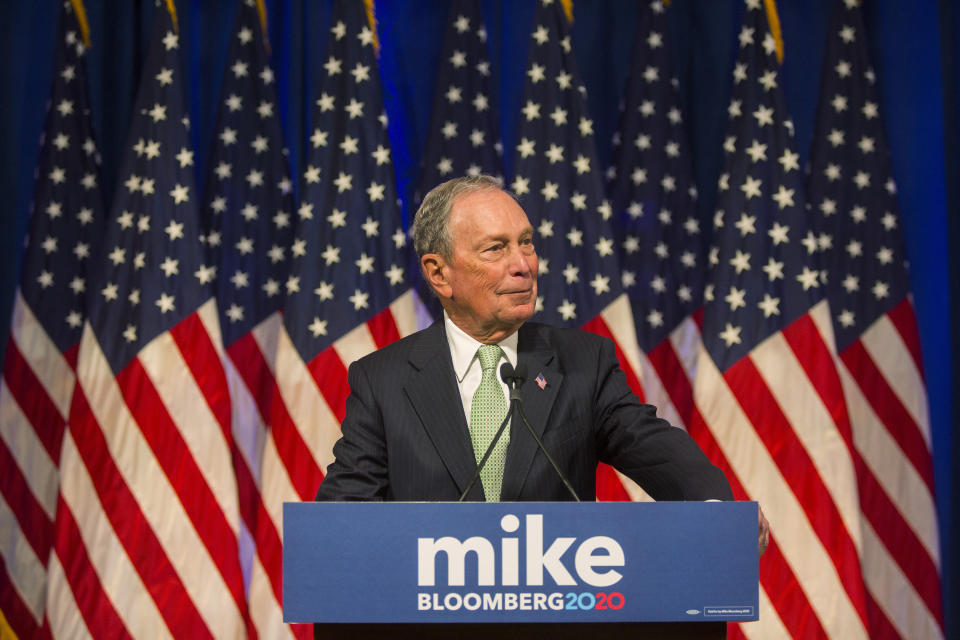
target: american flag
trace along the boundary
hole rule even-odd
[[[714,225],[714,246],[709,252],[710,271],[704,294],[703,346],[694,384],[695,411],[689,430],[716,464],[724,469],[737,497],[758,500],[771,522],[772,543],[760,563],[760,621],[742,625],[733,634],[759,638],[784,637],[867,638],[866,595],[859,565],[860,521],[850,427],[840,382],[832,360],[833,339],[819,258],[825,241],[808,227],[792,123],[786,116],[778,56],[778,23],[772,3],[747,0],[733,75],[733,87]]]
[[[540,0],[535,11],[515,154],[515,175],[510,188],[518,196],[537,233],[537,250],[540,261],[536,320],[556,325],[582,328],[613,338],[618,356],[632,387],[639,392],[640,360],[630,303],[622,287],[612,224],[612,207],[604,197],[602,173],[598,166],[592,122],[586,108],[585,90],[577,73],[571,41],[569,20],[559,2]],[[625,488],[611,468],[603,464],[598,471],[598,496],[602,499],[627,499]],[[640,490],[630,482],[631,489]]]
[[[135,637],[231,637],[243,634],[249,623],[238,549],[239,521],[237,491],[231,456],[231,409],[223,366],[216,305],[210,286],[215,267],[203,262],[193,164],[179,63],[179,39],[171,4],[159,5],[121,167],[121,176],[103,236],[102,250],[91,257],[92,277],[87,288],[88,319],[83,327],[77,366],[77,380],[62,448],[60,495],[56,518],[56,558],[61,568],[50,575],[48,616],[54,635],[131,635]]]
[[[277,445],[269,428],[275,415],[283,415],[273,373],[277,340],[282,324],[281,308],[290,264],[295,208],[288,162],[279,117],[273,75],[266,43],[262,1],[247,0],[239,5],[228,53],[202,216],[206,232],[203,238],[217,271],[216,292],[226,358],[225,369],[231,397],[234,464],[239,492],[241,523],[240,549],[252,622],[260,638],[290,637],[291,632],[307,638],[311,631],[304,627],[292,629],[282,623],[281,504],[286,496],[261,492],[277,485],[262,475],[265,450],[275,451]]]
[[[862,568],[866,584],[869,631],[872,638],[943,638],[939,573],[939,547],[930,445],[930,428],[916,322],[911,301],[895,186],[891,173],[888,148],[859,3],[849,0],[836,3],[830,26],[808,183],[809,208],[821,242],[819,246],[827,276],[827,289],[838,353],[837,364],[849,408],[862,511]]]
[[[434,95],[432,125],[424,154],[420,191],[421,196],[441,182],[459,176],[484,174],[502,177],[502,148],[496,123],[496,110],[487,44],[487,37],[478,0],[458,0],[451,5]]]
[[[88,270],[95,258],[104,221],[103,202],[98,179],[98,155],[93,138],[86,83],[84,39],[75,8],[67,1],[61,12],[50,101],[38,161],[30,227],[14,309],[0,389],[0,535],[0,607],[12,631],[22,638],[44,637],[50,633],[45,623],[48,559],[55,543],[53,525],[57,507],[60,451],[75,381],[76,354],[85,315],[84,293],[89,284]],[[55,576],[64,572],[55,556],[50,567]]]
[[[677,83],[672,64],[665,7],[660,0],[648,3],[640,19],[631,70],[622,107],[620,127],[614,138],[613,164],[608,172],[608,193],[614,213],[613,222],[622,268],[622,283],[630,298],[641,354],[643,391],[647,401],[658,407],[658,413],[675,425],[688,425],[693,407],[692,383],[699,347],[705,273],[705,251],[696,206],[696,191],[693,183],[691,158],[679,102]]]
[[[276,447],[264,460],[264,478],[285,483],[274,495],[296,500],[313,500],[328,464],[333,461],[332,448],[338,438],[348,393],[347,368],[354,360],[416,330],[417,303],[408,278],[408,247],[398,203],[376,57],[376,34],[361,2],[338,0],[334,7],[326,55],[312,119],[311,152],[303,172],[302,201],[298,209],[292,250],[292,272],[285,284],[287,295],[283,331],[278,342],[275,375],[286,413],[284,421],[275,420],[271,426]],[[277,508],[277,523],[281,501],[270,500]]]

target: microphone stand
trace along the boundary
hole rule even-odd
[[[570,494],[577,503],[581,501],[579,497],[528,421],[522,407],[522,399],[520,393],[520,387],[523,383],[526,376],[526,365],[520,364],[515,370],[508,361],[502,365],[500,370],[501,378],[510,386],[510,405],[507,413],[494,437],[480,461],[474,474],[458,501],[463,501],[479,478],[482,470],[511,418],[515,409],[526,428],[548,460]]]

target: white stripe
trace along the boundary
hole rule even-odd
[[[283,503],[287,501],[301,501],[301,497],[297,493],[290,479],[288,470],[277,450],[275,442],[271,433],[265,443],[263,454],[263,480],[261,488],[261,497],[265,508],[276,530],[282,539],[282,511]],[[306,499],[312,499],[314,496],[307,496]]]
[[[890,556],[869,522],[864,522],[864,554],[863,558],[864,576],[868,588],[881,608],[903,638],[916,638],[931,639],[943,637],[941,629],[924,602],[899,567]]]
[[[259,637],[264,640],[283,639],[289,639],[294,637],[290,626],[284,624],[282,610],[274,595],[268,576],[258,558],[256,558],[252,569],[249,597],[251,618]]]
[[[621,294],[603,310],[600,314],[636,376],[643,384],[640,356],[641,351],[638,345],[632,311],[627,294]]]
[[[418,330],[418,317],[427,313],[425,307],[413,289],[410,289],[395,300],[390,306],[391,313],[398,330],[400,336],[405,337],[413,333]]]
[[[936,515],[936,506],[926,484],[882,423],[877,417],[862,391],[842,361],[837,362],[850,416],[855,446],[874,477],[916,535],[935,564],[939,568],[939,538]]]
[[[49,563],[49,589],[47,595],[48,600],[51,604],[47,611],[50,630],[69,629],[69,637],[76,640],[82,640],[91,636],[69,586],[61,564],[56,554],[51,552]]]
[[[772,640],[783,639],[790,640],[792,636],[779,617],[762,585],[759,589],[759,619],[756,621],[739,623],[739,627],[746,637],[756,640]]]
[[[75,377],[70,366],[35,317],[18,289],[16,294],[11,322],[11,334],[21,354],[46,391],[52,402],[57,407],[64,419],[68,418]]]
[[[341,435],[339,423],[320,392],[316,384],[284,328],[278,337],[278,342],[275,374],[280,393],[292,419],[317,464],[325,475],[327,466],[333,461],[332,447]],[[255,337],[259,337],[259,332],[254,332]]]
[[[700,346],[702,341],[699,327],[691,316],[687,316],[669,335],[669,340],[688,377],[692,382],[695,378]]]
[[[914,359],[896,328],[888,317],[882,316],[862,334],[861,341],[865,349],[879,369],[885,379],[912,418],[914,423],[925,441],[928,451],[931,449],[931,439],[927,399],[925,385],[920,371],[916,368]]]
[[[261,482],[262,451],[266,437],[266,427],[256,402],[232,359],[226,358],[223,363],[231,400],[231,425],[233,438],[237,448],[247,464],[255,483],[259,486]]]
[[[61,494],[76,522],[82,539],[72,544],[82,543],[103,588],[126,627],[134,637],[171,637],[165,622],[102,509],[98,496],[70,433],[66,433],[63,444],[62,466],[63,482]],[[69,612],[63,613],[51,611],[50,622],[69,620]],[[69,637],[73,629],[53,627],[54,637]],[[71,589],[64,576],[60,576],[65,584],[51,585],[51,593]],[[50,599],[50,610],[61,607],[61,601]],[[69,564],[70,558],[60,558],[61,564]]]
[[[106,439],[108,450],[128,487],[136,499],[142,512],[211,632],[218,637],[234,636],[244,628],[239,610],[216,565],[213,561],[186,513],[180,500],[129,411],[107,361],[88,322],[84,328],[78,370],[78,381],[89,402],[89,406]],[[231,469],[228,458],[212,463]],[[123,584],[115,584],[115,588],[123,589]]]
[[[169,332],[164,332],[147,344],[137,357],[186,445],[191,455],[218,503],[235,535],[239,531],[237,490],[233,473],[229,445],[218,422],[205,397],[199,388],[180,350]]]
[[[12,585],[21,599],[30,611],[38,625],[42,623],[45,601],[46,580],[47,578],[44,564],[37,556],[21,530],[14,514],[0,492],[0,552]]]
[[[860,513],[854,465],[847,445],[833,421],[833,417],[781,333],[775,333],[754,349],[750,357],[806,452],[839,512],[845,527],[859,553],[861,542],[859,532]]]
[[[658,416],[666,420],[675,426],[687,429],[685,425],[656,370],[645,353],[641,353],[641,365],[643,374],[642,385],[645,398],[645,402],[656,407]]]
[[[376,350],[377,346],[367,324],[363,322],[335,341],[332,346],[345,367],[349,367],[350,364]]]
[[[273,313],[252,329],[250,333],[264,357],[271,374],[276,380],[276,359],[278,351],[278,341],[280,337],[285,331],[283,324],[283,316],[279,313]]]
[[[225,361],[225,356],[219,322],[219,315],[216,300],[213,297],[196,309],[196,313],[211,341],[211,342],[221,361]]]
[[[10,392],[5,379],[0,379],[0,437],[10,452],[32,493],[52,524],[55,515],[58,486],[58,474],[56,462],[52,460],[33,427]],[[7,470],[3,473],[15,473],[15,470]]]
[[[694,390],[696,404],[729,463],[750,497],[760,503],[771,524],[771,532],[776,538],[785,558],[830,637],[849,639],[867,637],[865,628],[846,592],[829,555],[812,529],[801,506],[727,385],[709,354],[702,347]]]

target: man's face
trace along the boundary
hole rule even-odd
[[[453,246],[452,256],[443,267],[446,285],[438,288],[438,292],[451,319],[466,332],[482,342],[496,342],[511,334],[533,315],[536,305],[538,260],[533,244],[533,229],[523,209],[507,193],[492,189],[460,195],[454,202],[449,219],[449,229]]]

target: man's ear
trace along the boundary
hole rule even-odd
[[[441,299],[449,299],[452,295],[452,286],[447,277],[448,271],[448,264],[444,257],[439,254],[426,254],[421,257],[420,262],[423,275],[434,291]]]

